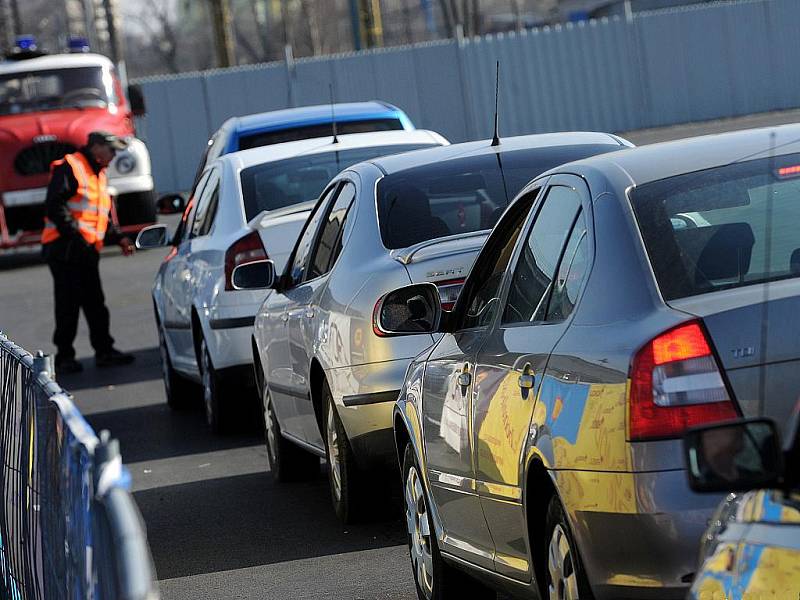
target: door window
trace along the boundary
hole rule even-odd
[[[342,248],[344,228],[348,213],[356,194],[356,187],[348,181],[342,187],[326,219],[320,234],[317,239],[316,246],[313,253],[313,257],[306,279],[313,279],[323,275],[331,270]]]
[[[549,294],[551,287],[565,243],[581,206],[580,196],[574,189],[563,186],[555,186],[550,189],[538,214],[520,254],[511,284],[503,317],[503,323],[514,323],[545,320],[547,305],[546,299]]]
[[[557,322],[565,320],[571,313],[577,301],[578,294],[588,272],[589,262],[588,233],[585,215],[581,212],[576,221],[564,252],[546,312],[546,321],[551,322]]]
[[[291,268],[289,274],[289,287],[297,285],[303,281],[310,252],[315,238],[321,222],[326,213],[326,208],[330,199],[338,187],[337,183],[324,192],[307,222],[302,234],[295,247],[291,264]]]
[[[497,310],[503,277],[512,256],[515,245],[539,190],[537,188],[519,200],[496,226],[478,259],[464,288],[466,310],[459,329],[464,329],[484,326],[489,324]]]
[[[210,231],[216,212],[218,201],[220,181],[217,171],[213,171],[206,186],[197,202],[197,207],[195,217],[192,226],[192,237],[205,235]]]

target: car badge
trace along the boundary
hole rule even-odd
[[[755,354],[755,347],[743,347],[741,348],[736,348],[731,351],[735,359],[736,358],[744,358],[752,356]]]
[[[34,143],[41,143],[52,142],[57,140],[57,136],[50,134],[44,134],[42,135],[38,135],[32,138]]]

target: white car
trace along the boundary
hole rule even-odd
[[[281,268],[295,243],[311,205],[306,202],[316,199],[331,179],[342,170],[358,162],[383,155],[448,144],[442,136],[427,130],[364,133],[291,142],[224,155],[210,164],[203,173],[171,243],[174,248],[156,274],[153,297],[168,405],[177,409],[192,400],[193,391],[187,380],[201,381],[208,424],[217,433],[250,395],[226,393],[243,383],[249,387],[253,382],[251,337],[254,318],[266,292],[234,289],[232,278],[234,268],[248,262],[270,258]],[[168,244],[164,225],[155,225],[141,233],[136,243],[142,248]]]

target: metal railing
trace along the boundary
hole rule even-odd
[[[154,600],[158,598],[155,573],[142,519],[129,491],[130,477],[121,460],[118,443],[104,431],[98,438],[65,392],[53,380],[51,362],[48,356],[33,356],[0,333],[0,488],[2,495],[0,506],[0,597],[15,600],[87,599]]]

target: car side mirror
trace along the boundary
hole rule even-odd
[[[684,436],[684,449],[690,488],[697,492],[742,492],[758,489],[779,487],[783,472],[783,454],[780,442],[780,436],[773,422],[766,419],[741,419],[690,430]]]
[[[131,113],[135,116],[144,116],[146,113],[146,107],[143,93],[140,85],[136,84],[132,84],[128,86],[128,98],[130,103]]]
[[[438,288],[433,283],[420,283],[397,289],[385,295],[376,306],[374,314],[374,330],[379,336],[408,335],[424,333],[432,333],[437,332],[442,315],[442,310]]]
[[[186,205],[186,201],[183,194],[173,193],[171,194],[166,194],[159,197],[156,203],[157,211],[160,214],[178,214],[184,212]]]
[[[237,266],[233,271],[232,276],[232,285],[235,290],[249,290],[270,289],[274,288],[276,276],[274,262],[268,259],[266,260],[260,260]]]
[[[170,242],[170,237],[167,226],[163,224],[156,224],[143,228],[138,234],[135,241],[136,248],[144,250],[167,246]]]

